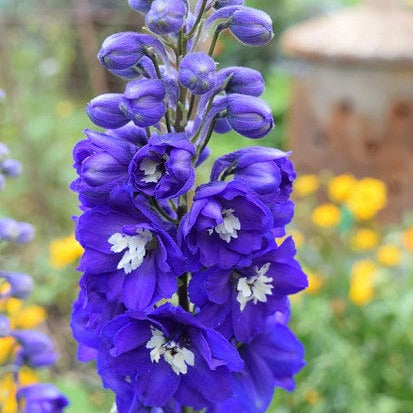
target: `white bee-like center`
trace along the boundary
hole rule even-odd
[[[238,280],[237,287],[238,294],[237,296],[237,300],[240,304],[241,311],[244,310],[247,303],[252,301],[254,305],[260,302],[267,302],[267,296],[272,295],[272,289],[275,287],[272,285],[273,279],[266,275],[270,267],[270,263],[266,263],[261,268],[255,267],[255,275],[251,277],[242,277]]]
[[[188,370],[188,366],[194,366],[195,362],[194,354],[186,348],[179,345],[173,341],[167,341],[162,331],[161,331],[151,326],[152,338],[146,343],[146,348],[151,349],[150,356],[152,362],[159,363],[161,356],[169,364],[177,375],[182,374],[186,374]]]
[[[220,238],[228,243],[230,242],[232,238],[238,238],[238,231],[242,228],[239,219],[233,214],[234,210],[232,209],[228,209],[222,211],[223,222],[215,227],[208,230],[210,235],[212,235],[214,231],[218,234]]]
[[[145,176],[141,179],[142,182],[149,183],[157,183],[162,176],[162,172],[158,170],[158,165],[159,167],[160,163],[155,161],[148,158],[144,158],[140,164],[140,170],[143,171]]]
[[[123,269],[126,274],[128,274],[137,269],[142,263],[146,253],[146,246],[153,238],[152,234],[149,230],[143,229],[137,229],[137,235],[132,236],[119,233],[113,234],[107,241],[112,244],[111,251],[118,253],[126,250],[118,264],[117,269]]]

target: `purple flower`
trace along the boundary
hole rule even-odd
[[[53,345],[48,336],[40,332],[33,330],[20,330],[12,332],[12,336],[18,341],[21,346],[16,355],[16,364],[20,366],[25,365],[35,368],[49,366],[55,363],[57,359],[57,355],[54,350]]]
[[[6,160],[1,161],[0,168],[2,173],[7,176],[10,177],[15,177],[20,175],[22,170],[22,167],[20,162],[16,160],[12,159],[4,159]]]
[[[72,331],[75,338],[79,342],[78,357],[80,361],[87,362],[96,357],[97,351],[101,345],[101,332],[106,323],[118,315],[125,311],[125,306],[115,300],[111,290],[113,279],[110,275],[105,275],[101,274],[97,275],[84,274],[79,283],[81,288],[77,299],[73,306],[71,325]]]
[[[230,371],[242,371],[243,364],[236,349],[221,335],[214,330],[206,328],[190,314],[180,308],[167,303],[158,308],[146,316],[141,313],[131,311],[125,315],[117,317],[105,327],[103,334],[107,343],[107,347],[98,360],[98,369],[107,385],[106,377],[123,376],[125,381],[133,385],[135,393],[144,405],[163,407],[169,400],[174,400],[181,404],[200,409],[211,403],[216,403],[231,397],[232,389]]]
[[[112,35],[105,39],[98,54],[98,58],[103,66],[112,71],[127,70],[132,68],[140,63],[140,62],[147,53],[148,48],[151,48],[159,54],[165,62],[167,60],[167,56],[164,47],[157,39],[150,35],[143,34],[132,32],[120,32]]]
[[[151,6],[151,0],[128,0],[129,6],[133,9],[140,12],[144,13],[148,12]]]
[[[72,190],[79,193],[82,202],[89,207],[105,203],[114,189],[119,186],[127,184],[128,180],[128,166],[139,147],[146,143],[146,136],[143,130],[133,125],[132,127],[128,125],[108,134],[101,133],[86,129],[85,133],[88,138],[76,144],[73,150],[74,164],[79,176],[70,186]]]
[[[214,9],[218,9],[229,6],[234,6],[243,5],[244,1],[245,0],[217,0],[214,5]]]
[[[281,236],[285,233],[284,228],[292,219],[294,211],[294,204],[289,198],[292,191],[292,186],[295,179],[296,175],[293,165],[289,158],[290,153],[286,153],[274,148],[256,147],[249,147],[226,155],[216,160],[211,172],[211,180],[225,179],[227,177],[233,175],[234,179],[243,183],[255,191],[259,196],[260,200],[270,208],[274,218],[274,225],[273,232],[274,236]]]
[[[265,86],[264,80],[261,74],[257,71],[253,69],[244,67],[233,66],[221,70],[216,74],[219,78],[218,84],[229,78],[224,91],[228,94],[233,93],[254,96],[259,96],[263,93]]]
[[[248,266],[251,262],[251,254],[264,248],[273,241],[270,233],[273,222],[270,210],[243,184],[234,181],[229,183],[219,182],[213,182],[202,186],[197,189],[191,209],[183,219],[179,228],[179,235],[181,246],[188,257],[192,268],[199,268],[201,264],[207,267],[218,265],[224,269],[232,268],[236,263],[240,266]]]
[[[291,152],[284,152],[276,148],[260,147],[248,147],[223,156],[217,159],[214,164],[211,173],[211,180],[225,179],[227,177],[233,175],[234,179],[242,182],[251,188],[261,196],[271,195],[278,201],[287,201],[292,191],[293,182],[296,176],[292,163],[288,158]]]
[[[263,11],[252,8],[243,6],[232,14],[230,21],[229,29],[238,40],[244,44],[252,46],[264,46],[272,40],[274,35],[273,33],[271,17]]]
[[[211,57],[206,54],[201,52],[189,54],[182,59],[179,69],[179,81],[195,95],[201,95],[206,93],[213,89],[216,83],[215,62]]]
[[[220,26],[217,26],[222,30],[228,28],[235,37],[243,44],[251,46],[261,46],[265,45],[271,41],[274,35],[273,33],[271,17],[265,12],[253,8],[240,5],[229,5],[214,12],[206,21],[205,27],[208,29],[217,21],[222,22]]]
[[[160,136],[155,135],[149,140],[147,145],[138,150],[129,167],[130,183],[133,189],[149,196],[153,196],[157,199],[167,199],[177,197],[187,192],[193,186],[195,173],[192,164],[192,159],[195,153],[194,147],[189,141],[184,134],[171,134]]]
[[[280,387],[291,392],[295,386],[293,376],[300,371],[305,364],[303,357],[304,353],[303,347],[287,326],[280,322],[273,316],[266,319],[264,332],[256,336],[250,343],[240,345],[239,350],[245,364],[244,372],[233,374],[235,393],[234,397],[208,409],[206,413],[264,413],[271,402],[275,387]]]
[[[191,300],[201,308],[200,317],[209,327],[216,327],[225,322],[226,318],[230,317],[233,333],[238,341],[249,342],[258,333],[263,331],[266,318],[277,311],[285,311],[287,295],[294,294],[307,287],[307,279],[300,266],[294,257],[296,251],[292,238],[287,238],[281,246],[277,247],[273,246],[266,251],[257,253],[248,267],[236,267],[226,270],[216,267],[194,274],[190,286],[190,292]]]
[[[69,405],[69,401],[60,392],[56,387],[50,384],[43,384],[39,383],[36,384],[20,388],[17,394],[17,400],[25,406],[23,412],[26,413],[62,413],[64,408]]]
[[[156,78],[157,76],[155,68],[152,59],[144,55],[134,66],[124,69],[110,69],[110,72],[122,78],[130,80],[138,79],[142,77],[149,78]]]
[[[166,111],[166,107],[164,101],[166,94],[165,86],[161,80],[155,79],[141,79],[139,80],[129,82],[122,97],[120,106],[124,114],[138,126],[141,127],[148,127],[154,125],[160,121]]]
[[[0,240],[24,244],[25,243],[31,242],[34,237],[34,229],[32,225],[28,223],[24,222],[18,222],[11,218],[0,218]]]
[[[261,138],[267,135],[272,129],[274,125],[274,121],[271,108],[266,102],[256,97],[237,94],[231,94],[227,96],[227,113],[226,118],[231,127],[237,132],[246,137],[254,139]]]
[[[176,33],[180,31],[184,24],[188,8],[187,1],[181,0],[154,0],[151,5],[150,9],[147,13],[145,18],[148,28],[153,32],[160,35],[164,35],[172,33]]]
[[[0,279],[2,278],[6,280],[10,285],[10,289],[7,293],[7,296],[13,297],[21,299],[24,299],[28,297],[32,291],[34,286],[33,283],[33,279],[28,274],[12,272],[8,272],[0,271]]]
[[[109,294],[121,301],[129,308],[145,309],[163,298],[171,297],[176,289],[176,277],[184,272],[182,256],[180,251],[173,239],[163,227],[163,223],[154,212],[149,209],[145,200],[137,198],[132,202],[122,190],[118,192],[111,206],[95,208],[87,211],[77,220],[76,231],[76,237],[85,250],[80,263],[79,270],[92,275],[106,274],[110,277],[111,283],[107,290]]]
[[[100,95],[90,101],[87,105],[86,111],[91,121],[102,128],[115,129],[125,125],[129,122],[129,118],[124,114],[120,108],[120,105],[122,101],[122,94],[112,93]]]

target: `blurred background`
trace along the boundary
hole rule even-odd
[[[301,412],[349,412],[406,413],[413,411],[413,184],[413,1],[391,0],[247,0],[245,4],[261,8],[273,16],[276,40],[268,47],[247,49],[227,35],[221,37],[217,59],[223,65],[246,65],[262,71],[268,84],[264,97],[272,106],[277,127],[261,144],[293,151],[299,177],[296,183],[296,219],[289,229],[297,244],[299,258],[309,275],[310,288],[293,299],[292,327],[306,348],[307,367],[297,376],[297,389],[292,395],[277,390],[270,412],[284,413]],[[8,145],[14,157],[24,164],[23,175],[10,183],[1,196],[0,215],[32,222],[36,228],[36,239],[31,245],[7,251],[7,270],[26,271],[34,276],[36,288],[29,304],[8,306],[9,315],[20,328],[31,328],[42,325],[50,332],[61,355],[57,368],[44,378],[56,383],[71,399],[70,413],[108,412],[112,403],[111,395],[103,391],[92,366],[82,365],[75,360],[76,346],[69,329],[71,305],[77,293],[79,274],[75,270],[81,251],[73,236],[73,216],[78,214],[76,196],[67,189],[75,176],[70,152],[86,127],[93,127],[84,111],[86,103],[99,93],[123,90],[123,82],[103,70],[95,57],[101,43],[107,35],[124,30],[137,30],[142,23],[138,14],[129,9],[126,0],[0,0],[0,87],[5,93],[0,96],[0,140]],[[244,146],[257,144],[234,133],[212,138],[212,158]],[[200,182],[206,180],[211,161],[201,172]],[[2,399],[0,412],[14,413]],[[0,341],[0,362],[4,344]]]

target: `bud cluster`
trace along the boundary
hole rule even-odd
[[[97,360],[97,369],[104,385],[116,394],[114,409],[120,413],[157,411],[167,413],[205,409],[209,413],[263,413],[269,405],[275,386],[291,391],[294,387],[293,375],[303,367],[303,348],[288,327],[289,297],[307,287],[306,277],[295,257],[295,247],[292,238],[278,241],[293,216],[294,205],[290,199],[295,173],[289,154],[277,149],[256,146],[234,152],[215,160],[208,183],[196,187],[196,169],[210,155],[208,144],[214,132],[223,134],[232,130],[247,138],[258,139],[267,135],[274,126],[272,110],[260,96],[264,90],[264,81],[260,73],[252,69],[237,66],[218,69],[214,54],[219,35],[227,29],[242,44],[262,47],[273,38],[272,20],[266,13],[243,5],[243,0],[199,0],[194,8],[185,0],[129,0],[129,6],[145,16],[145,33],[125,32],[108,36],[98,54],[99,62],[112,73],[128,81],[123,92],[106,94],[94,98],[87,106],[88,117],[104,131],[85,130],[86,138],[76,145],[73,152],[77,177],[70,187],[79,194],[82,213],[76,220],[76,238],[85,250],[78,269],[83,272],[72,316],[72,331],[79,344],[78,358],[83,361]]]
[[[0,347],[4,353],[0,355],[0,411],[17,411],[27,413],[40,412],[61,413],[68,404],[67,400],[53,384],[36,383],[36,380],[29,380],[30,384],[26,382],[24,375],[27,369],[39,369],[53,365],[57,358],[52,342],[47,335],[32,328],[33,319],[30,323],[30,308],[24,314],[23,301],[29,297],[33,288],[33,279],[28,275],[23,273],[0,271]],[[26,243],[32,240],[34,233],[33,227],[29,224],[18,222],[10,218],[0,218],[0,241],[2,245],[7,242],[20,243]],[[21,170],[20,164],[16,161],[6,158],[8,151],[6,146],[0,142],[0,166],[2,173],[6,176],[17,176]],[[14,314],[11,309],[17,306],[18,315]],[[19,321],[19,319],[29,316],[29,321]],[[3,383],[12,383],[7,385]]]

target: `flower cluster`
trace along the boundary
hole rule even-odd
[[[17,411],[28,413],[44,411],[52,413],[60,413],[68,404],[67,400],[53,384],[38,383],[37,377],[33,370],[49,366],[55,363],[57,357],[51,341],[47,335],[34,329],[46,318],[43,308],[34,305],[25,306],[23,301],[30,295],[33,287],[33,280],[29,275],[22,273],[0,271],[0,399],[1,411],[13,413]],[[30,224],[17,222],[10,218],[0,218],[0,237],[2,244],[7,242],[24,243],[28,242],[33,238],[34,230]],[[0,166],[5,176],[17,176],[21,169],[20,164],[16,161],[6,158],[8,153],[6,145],[0,144],[1,156]]]
[[[318,293],[320,289],[327,290],[332,289],[332,284],[337,284],[337,268],[345,267],[346,271],[342,275],[342,281],[347,280],[348,299],[357,306],[364,306],[370,303],[375,296],[375,290],[381,279],[381,275],[388,269],[403,271],[409,248],[409,234],[413,234],[408,228],[403,235],[398,234],[375,221],[376,215],[387,205],[387,188],[385,182],[371,177],[357,178],[351,174],[333,175],[326,171],[318,175],[303,175],[295,181],[295,194],[302,198],[296,221],[300,230],[290,228],[288,232],[295,240],[299,255],[308,275],[309,285],[306,293],[313,294]],[[336,288],[338,294],[342,294],[342,287],[339,283]],[[318,198],[329,200],[319,205]],[[312,218],[310,223],[308,216]]]
[[[78,177],[70,187],[79,194],[82,213],[76,220],[76,238],[84,249],[79,268],[83,272],[79,296],[73,307],[72,328],[79,345],[78,357],[83,361],[97,360],[97,368],[105,386],[115,391],[117,412],[150,412],[155,407],[164,413],[206,409],[209,413],[230,412],[265,412],[276,386],[291,391],[294,387],[293,375],[303,367],[303,348],[288,327],[289,313],[289,296],[305,288],[308,280],[295,259],[295,246],[291,237],[278,244],[274,238],[285,235],[285,226],[292,220],[294,205],[290,199],[295,173],[289,154],[273,148],[251,147],[223,156],[215,161],[208,183],[195,187],[196,168],[209,156],[208,144],[213,132],[224,133],[233,130],[250,139],[257,139],[269,134],[274,124],[271,108],[259,97],[265,88],[262,76],[254,70],[241,67],[218,69],[213,56],[219,34],[227,29],[243,44],[262,47],[273,38],[272,23],[267,13],[244,6],[242,0],[200,0],[193,10],[186,0],[130,0],[128,5],[145,16],[146,34],[127,32],[114,34],[104,41],[98,55],[101,64],[114,74],[128,81],[123,93],[104,94],[93,99],[87,106],[88,117],[104,131],[86,130],[86,138],[75,146],[73,154]],[[214,33],[207,54],[201,43],[212,29]]]

